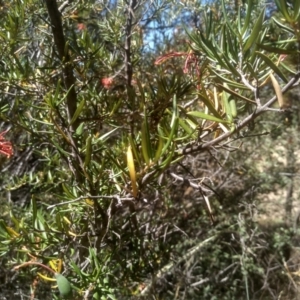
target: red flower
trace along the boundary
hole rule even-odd
[[[0,133],[0,153],[4,154],[5,155],[9,158],[13,153],[13,150],[12,145],[10,141],[6,141],[4,137],[5,133],[7,133],[8,130],[7,130]]]
[[[183,73],[192,75],[195,74],[199,82],[201,81],[201,74],[199,66],[199,61],[198,59],[192,51],[188,51],[190,52],[171,52],[158,57],[154,63],[156,65],[160,65],[166,61],[171,58],[178,57],[185,57],[185,63],[183,69]],[[197,85],[197,89],[200,89],[200,85]]]
[[[101,81],[102,84],[105,89],[110,89],[112,86],[114,82],[113,78],[102,78]]]
[[[82,31],[86,29],[86,25],[83,23],[78,23],[77,25],[77,29],[80,31]]]
[[[172,52],[165,54],[156,59],[157,60],[153,63],[156,65],[160,65],[166,61],[167,60],[171,58],[176,57],[186,56],[188,54],[185,52]]]

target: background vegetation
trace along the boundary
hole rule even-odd
[[[299,255],[298,219],[294,209],[297,198],[299,106],[299,37],[300,5],[298,1],[218,1],[202,3],[197,1],[82,1],[1,1],[0,119],[3,133],[0,139],[1,162],[0,271],[0,295],[9,299],[62,299],[239,299],[298,299]]]

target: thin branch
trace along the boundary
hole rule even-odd
[[[117,203],[121,203],[121,201],[132,201],[135,199],[132,197],[128,198],[120,198],[120,197],[116,195],[110,196],[98,195],[100,196],[92,196],[86,195],[88,196],[81,196],[72,200],[59,203],[48,206],[47,209],[51,209],[55,207],[69,204],[82,201],[82,200],[87,199],[115,199],[119,202]]]
[[[176,157],[201,151],[208,149],[219,144],[237,132],[244,128],[260,115],[268,111],[270,106],[278,99],[274,96],[266,103],[260,107],[257,107],[253,114],[249,115],[243,120],[237,124],[235,126],[234,130],[227,132],[215,139],[205,143],[198,145],[190,146],[177,150]],[[300,71],[282,88],[282,94],[293,88],[295,84],[299,80],[300,76]]]
[[[201,186],[201,185],[194,183],[190,180],[186,178],[184,178],[172,172],[170,172],[169,175],[177,180],[182,181],[180,182],[188,181],[188,184],[192,187],[197,189],[201,189],[206,192],[211,192],[211,189],[206,189]]]
[[[181,257],[178,261],[174,262],[173,261],[162,268],[146,287],[144,289],[141,293],[140,295],[143,296],[148,296],[153,286],[156,281],[162,278],[169,272],[177,265],[187,260],[194,255],[199,251],[207,244],[215,239],[216,239],[217,235],[209,238],[201,242],[197,245],[189,250],[186,254]]]
[[[241,77],[242,81],[246,87],[247,87],[253,92],[255,101],[256,103],[258,108],[262,107],[261,106],[261,102],[259,96],[259,92],[258,87],[253,87],[248,81],[245,76],[242,72],[239,72]]]
[[[132,34],[131,33],[132,29],[132,25],[134,14],[134,8],[135,10],[137,4],[136,0],[130,0],[130,3],[128,4],[127,11],[127,17],[125,31],[125,44],[124,48],[125,50],[125,74],[128,87],[129,86],[131,86],[132,76],[133,74],[131,56],[131,38]]]
[[[51,23],[52,33],[53,31],[54,42],[58,52],[58,56],[63,65],[63,73],[64,83],[65,87],[68,92],[66,99],[67,99],[66,104],[69,125],[77,107],[77,97],[75,89],[75,78],[73,74],[73,69],[70,56],[68,52],[67,46],[63,30],[61,15],[58,8],[56,0],[45,0]],[[72,131],[74,132],[79,124],[77,120],[71,127]]]

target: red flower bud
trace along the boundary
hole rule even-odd
[[[10,141],[6,141],[4,137],[4,134],[7,133],[7,130],[0,133],[0,153],[1,153],[5,155],[9,158],[12,154],[13,156],[13,150],[12,145]]]

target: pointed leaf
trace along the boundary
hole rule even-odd
[[[262,58],[267,65],[280,77],[286,84],[288,81],[286,77],[280,69],[275,65],[271,59],[264,54],[260,52],[256,52],[258,56]]]
[[[46,276],[38,272],[37,273],[40,277],[46,281],[56,281],[56,279]]]
[[[205,92],[205,90],[203,90],[203,92],[198,94],[199,97],[203,102],[208,109],[210,113],[211,113],[217,118],[221,119],[221,116],[212,103],[209,99]]]
[[[293,6],[294,14],[293,19],[296,23],[298,21],[299,23],[300,11],[300,1],[298,0],[294,0]]]
[[[173,127],[172,125],[171,130],[166,143],[163,148],[162,151],[161,155],[162,155],[167,151],[169,147],[172,143],[174,141],[174,137],[177,131],[179,122],[179,118],[177,117],[175,117],[175,118],[172,123],[173,123]]]
[[[286,21],[290,23],[293,22],[293,21],[290,15],[289,14],[286,0],[275,0],[276,5],[278,9],[282,14],[286,20]]]
[[[73,116],[72,117],[71,122],[70,120],[70,125],[71,125],[76,121],[82,110],[85,104],[85,99],[83,99],[78,106]]]
[[[148,166],[150,162],[150,161],[152,157],[152,151],[150,137],[149,129],[148,124],[148,120],[145,112],[145,115],[144,120],[142,124],[141,135],[142,153],[145,161]]]
[[[138,193],[138,191],[136,181],[136,173],[135,169],[134,160],[133,158],[131,146],[128,146],[127,153],[127,164],[130,176],[132,187],[132,193],[134,197],[136,197]]]
[[[243,48],[244,53],[245,52],[256,43],[257,38],[258,39],[260,31],[262,30],[262,27],[265,13],[265,9],[263,9],[260,14],[254,26],[252,31],[245,44]]]
[[[272,82],[276,95],[279,105],[280,108],[282,108],[284,103],[283,95],[279,84],[273,74],[271,72],[270,77]]]
[[[269,45],[263,44],[258,44],[258,46],[264,50],[265,50],[272,53],[281,54],[296,54],[297,52],[297,50],[290,50],[282,48],[274,47]]]
[[[164,140],[159,134],[158,140],[158,144],[154,159],[154,163],[156,163],[161,157],[162,151],[164,144]]]
[[[248,30],[250,22],[251,14],[252,14],[253,0],[248,0],[247,6],[247,10],[245,19],[243,28],[241,34],[241,35],[245,35],[243,34]]]
[[[91,160],[92,150],[92,137],[93,136],[89,135],[86,140],[85,155],[84,167],[88,166],[88,164],[89,164]]]
[[[286,63],[281,62],[280,65],[289,72],[293,74],[294,75],[296,75],[297,72],[294,70],[290,68],[291,67],[285,64]]]
[[[243,100],[249,102],[253,104],[255,104],[257,103],[253,100],[247,98],[232,90],[224,85],[218,84],[216,85],[230,94]]]
[[[140,159],[140,155],[138,154],[136,144],[133,139],[132,136],[129,136],[129,141],[131,148],[132,151],[134,156],[136,159],[140,167],[142,164]]]
[[[209,115],[199,111],[191,111],[186,114],[191,115],[195,117],[203,119],[212,121],[220,123],[230,123],[226,120],[220,119],[215,117],[211,115]]]
[[[219,73],[212,69],[210,69],[214,74],[216,76],[220,79],[220,81],[231,85],[232,86],[236,88],[247,90],[249,90],[249,88],[244,85],[231,80],[219,74]]]
[[[225,0],[222,0],[222,4],[221,2],[222,8],[223,16],[225,19],[226,24],[230,30],[235,36],[239,36],[239,33],[235,30],[234,29],[231,24],[232,24],[232,21],[228,19],[227,14],[227,12],[225,6]]]
[[[272,20],[281,28],[290,33],[294,34],[294,30],[291,28],[285,25],[280,22],[274,17],[272,17]]]

